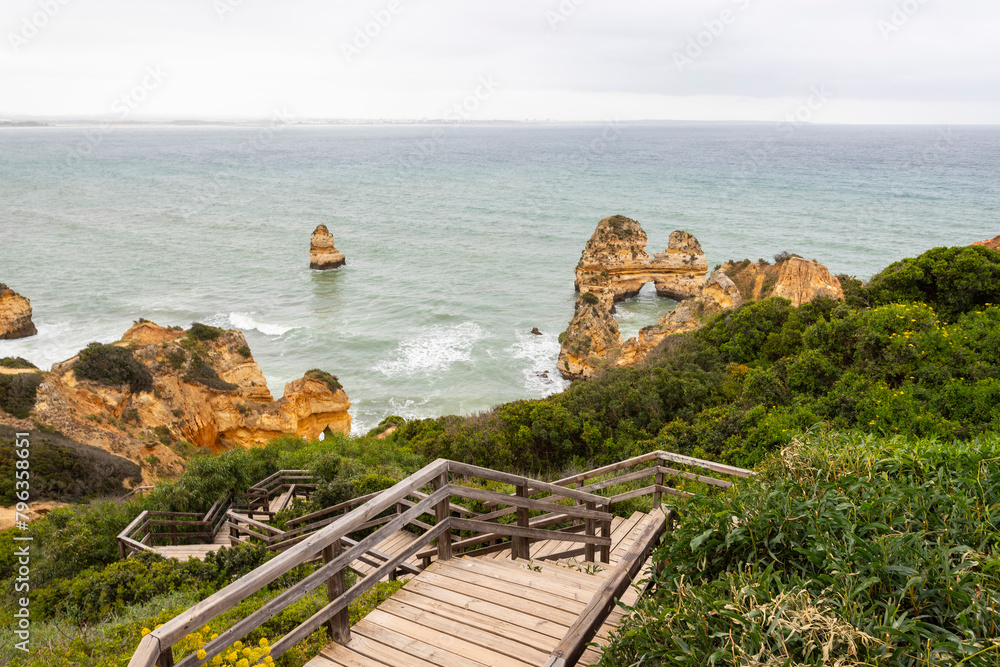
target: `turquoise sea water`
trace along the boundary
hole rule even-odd
[[[785,249],[824,262],[835,272],[868,277],[892,261],[940,245],[966,244],[1000,234],[1000,128],[775,127],[771,125],[665,124],[602,125],[117,128],[108,133],[66,128],[0,130],[0,280],[32,300],[39,336],[19,341],[0,341],[0,356],[21,355],[44,367],[71,356],[90,341],[116,341],[136,318],[185,327],[193,321],[243,329],[276,398],[286,382],[317,366],[340,376],[354,404],[355,431],[365,431],[389,413],[411,417],[475,412],[512,399],[543,396],[564,387],[555,370],[559,336],[573,313],[573,268],[599,219],[618,212],[641,221],[650,238],[650,251],[662,250],[672,229],[691,230],[701,241],[712,265],[731,259],[767,257]],[[309,234],[319,221],[328,224],[349,263],[338,271],[319,273],[308,270]],[[656,320],[673,305],[646,291],[618,308],[625,336]]]

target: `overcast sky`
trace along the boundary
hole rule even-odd
[[[1000,0],[259,0],[4,0],[0,13],[0,117],[218,118],[270,118],[279,113],[298,118],[441,118],[451,113],[473,120],[605,120],[609,119],[778,120],[794,113],[815,123],[1000,123]]]

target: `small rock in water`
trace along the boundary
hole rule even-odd
[[[541,331],[536,327],[534,327],[531,331],[530,333],[534,335],[539,336],[543,335]]]
[[[311,236],[310,259],[310,268],[317,270],[326,270],[338,268],[346,263],[344,255],[335,247],[333,236],[324,224],[319,224]]]

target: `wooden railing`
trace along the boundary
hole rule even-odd
[[[280,470],[249,488],[247,493],[219,500],[204,514],[144,511],[118,535],[120,557],[124,559],[139,551],[153,551],[157,541],[178,545],[182,539],[187,543],[211,543],[228,522],[231,509],[237,508],[248,519],[258,515],[273,519],[274,513],[270,511],[270,501],[276,496],[287,494],[286,507],[296,496],[308,497],[316,487],[312,472],[301,470]],[[143,489],[147,492],[154,487],[140,487],[128,495]],[[156,528],[169,528],[168,532],[158,532]]]
[[[636,578],[649,555],[664,533],[672,529],[676,516],[672,509],[665,513],[655,512],[653,517],[617,564],[580,615],[551,654],[544,667],[569,667],[575,665],[591,641],[615,607],[616,603]]]
[[[611,535],[597,535],[598,527],[611,526],[607,499],[590,493],[447,460],[437,460],[390,488],[372,496],[343,514],[332,517],[333,521],[306,535],[268,562],[159,627],[143,638],[128,667],[164,667],[175,665],[171,647],[298,566],[319,558],[323,564],[203,646],[204,659],[192,654],[177,663],[178,667],[200,667],[292,604],[325,584],[329,603],[290,632],[272,643],[270,656],[275,659],[324,625],[335,642],[346,643],[350,640],[348,606],[378,582],[391,575],[423,549],[434,543],[436,559],[448,560],[465,539],[454,541],[456,531],[511,539],[514,557],[528,557],[530,541],[552,538],[554,532],[531,526],[528,519],[531,509],[586,522],[583,534],[561,533],[558,538],[580,542],[591,555],[599,548],[605,563]],[[513,507],[517,520],[515,524],[501,524],[452,504],[451,499],[466,498]],[[371,556],[385,540],[406,527],[419,534],[408,547],[383,559]],[[344,572],[353,561],[368,557],[379,566],[348,590]],[[510,495],[459,485],[459,479],[465,484],[478,480],[515,486],[516,494]],[[349,537],[373,521],[383,519],[388,511],[390,516],[369,534],[355,541]],[[271,533],[258,525],[255,531],[265,538]],[[548,493],[549,500],[528,497]],[[227,521],[238,520],[230,510]],[[560,500],[579,504],[561,506]],[[330,516],[309,517],[322,520]],[[420,520],[425,516],[432,524]]]
[[[157,512],[144,511],[117,536],[120,557],[124,559],[139,551],[155,551],[154,547],[157,540],[167,540],[170,544],[177,545],[182,541],[211,542],[214,538],[211,521],[205,521],[205,516],[195,513]],[[166,532],[156,529],[168,528]]]

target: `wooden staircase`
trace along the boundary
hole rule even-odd
[[[544,560],[544,553],[563,549],[559,540],[538,543],[536,560],[514,561],[502,558],[502,552],[435,563],[411,580],[388,601],[351,628],[351,640],[346,644],[331,643],[305,667],[372,667],[401,666],[426,667],[543,666],[615,568],[654,519],[652,514],[636,512],[628,519],[617,520],[611,539],[616,546],[607,565],[588,564],[572,558],[557,562]],[[624,614],[615,608],[596,631],[595,642],[603,645]],[[583,653],[578,664],[587,665],[600,661],[601,649],[590,647]],[[624,604],[634,604],[639,590],[631,586],[621,598]]]
[[[443,459],[435,461],[391,488],[287,522],[283,531],[229,509],[226,514],[233,539],[256,539],[280,554],[143,637],[128,667],[201,667],[291,605],[324,588],[329,602],[311,617],[270,644],[274,660],[324,626],[333,642],[307,664],[312,667],[503,665],[549,667],[567,667],[599,660],[600,650],[587,646],[593,639],[599,646],[622,619],[616,601],[633,602],[640,592],[633,586],[649,568],[649,555],[675,521],[674,510],[660,510],[662,496],[689,497],[701,488],[727,488],[732,482],[700,474],[705,470],[737,477],[753,475],[751,471],[659,451],[550,483]],[[202,647],[200,655],[173,656],[173,647],[194,630],[216,619],[305,563],[315,563],[259,609],[251,611]],[[349,606],[381,580],[407,577],[404,587],[352,628],[349,621]],[[272,505],[271,495],[253,500],[266,515],[289,496]],[[622,503],[643,502],[653,510],[624,513]],[[345,572],[352,568],[360,579],[347,589]]]

